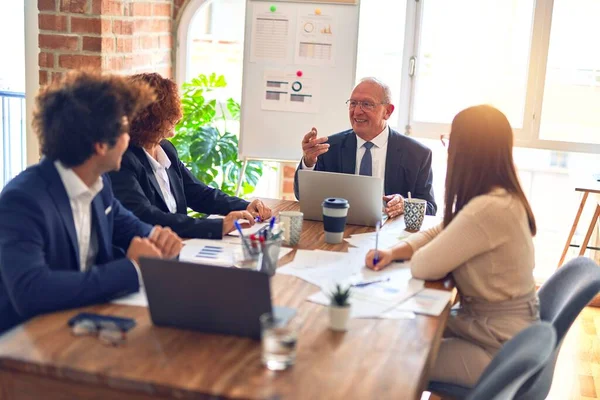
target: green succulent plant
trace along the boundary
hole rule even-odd
[[[351,293],[350,285],[344,289],[341,285],[337,284],[335,290],[330,293],[331,306],[346,307],[350,305],[348,300],[349,300]]]

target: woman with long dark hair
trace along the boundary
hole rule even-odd
[[[438,280],[451,273],[461,298],[459,311],[449,319],[437,359],[430,376],[432,380],[473,386],[500,347],[522,329],[539,319],[538,302],[533,274],[534,262],[534,250],[532,238],[536,233],[535,219],[518,179],[512,156],[513,133],[507,118],[498,110],[486,104],[468,108],[457,114],[452,123],[449,139],[447,173],[445,184],[445,207],[443,223],[433,228],[411,236],[388,250],[380,250],[377,264],[372,263],[376,251],[370,250],[366,257],[366,266],[378,271],[397,259],[410,260],[411,273],[417,279]]]

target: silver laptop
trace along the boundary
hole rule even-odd
[[[139,261],[146,292],[151,319],[154,324],[194,330],[210,333],[228,334],[259,339],[261,333],[259,318],[262,314],[273,312],[277,318],[284,320],[291,318],[295,313],[294,309],[283,307],[272,307],[271,300],[269,276],[261,272],[231,267],[214,266],[151,258],[143,258]]]
[[[376,177],[328,172],[299,170],[298,179],[300,202],[300,207],[305,219],[322,221],[322,203],[325,198],[332,197],[338,197],[348,200],[350,207],[348,211],[347,224],[370,226],[375,226],[378,221],[383,221],[387,218],[383,211],[383,179]]]

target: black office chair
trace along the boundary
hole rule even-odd
[[[583,309],[600,291],[600,267],[589,258],[579,257],[568,262],[550,277],[546,283],[541,287],[538,293],[540,300],[540,319],[553,325],[556,332],[556,343],[554,351],[546,366],[528,380],[514,398],[520,400],[544,400],[550,391],[555,365],[562,342],[569,328]],[[439,382],[430,382],[427,390],[443,396],[458,399],[465,399],[470,392],[471,388]]]
[[[542,400],[546,398],[550,390],[556,362],[562,342],[572,324],[583,309],[600,291],[600,267],[589,258],[579,257],[570,261],[560,268],[552,276],[540,289],[538,293],[540,300],[540,314],[541,320],[552,324],[557,334],[557,343],[554,353],[546,366],[529,380],[517,394],[516,399],[523,400]]]
[[[517,392],[528,379],[546,365],[553,353],[555,347],[556,337],[555,331],[551,324],[544,322],[536,322],[519,333],[505,343],[482,374],[474,388],[470,388],[438,382],[432,382],[429,389],[433,392],[454,398],[472,400],[501,400],[512,399]]]

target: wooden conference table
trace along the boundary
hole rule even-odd
[[[147,308],[107,304],[39,316],[0,337],[0,399],[144,399],[149,398],[218,399],[418,399],[427,382],[428,371],[434,361],[449,312],[449,305],[439,317],[417,316],[412,320],[352,319],[347,333],[337,333],[327,329],[328,319],[327,308],[305,301],[306,297],[315,292],[317,288],[295,277],[276,275],[272,281],[273,304],[295,307],[305,322],[299,334],[296,365],[284,372],[272,372],[261,366],[261,342],[230,336],[212,335],[189,331],[152,326]],[[95,337],[73,337],[66,321],[83,310],[134,318],[138,325],[129,333],[126,345],[118,347],[108,347]],[[299,248],[346,251],[348,244],[328,245],[324,243],[322,223],[305,221]],[[275,211],[298,210],[297,202],[264,199]],[[368,232],[372,228],[347,226],[346,235]],[[450,281],[429,283],[431,287],[453,289]],[[283,259],[283,264],[293,258],[292,253]]]

